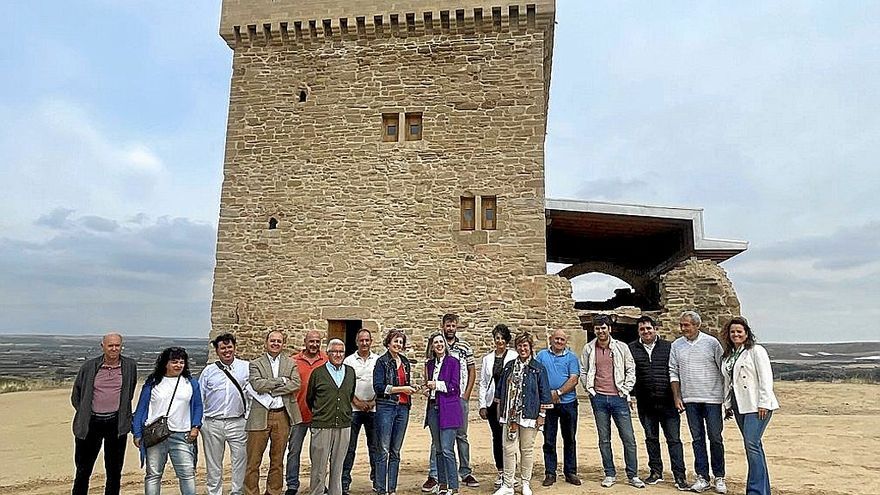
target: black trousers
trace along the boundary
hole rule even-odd
[[[76,472],[72,495],[88,495],[89,481],[99,452],[103,443],[106,479],[104,495],[118,495],[120,491],[121,474],[123,466],[127,440],[127,435],[118,436],[118,420],[115,415],[108,418],[100,418],[93,416],[90,420],[88,433],[86,439],[75,439],[75,460]]]
[[[503,469],[503,458],[502,435],[502,426],[499,422],[498,413],[498,404],[493,401],[492,404],[487,407],[487,419],[490,427],[492,440],[493,454],[496,468],[500,473]]]

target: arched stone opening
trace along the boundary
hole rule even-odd
[[[576,301],[576,308],[580,309],[603,310],[608,310],[623,306],[634,306],[646,311],[660,309],[660,298],[659,281],[640,271],[627,268],[614,263],[590,261],[568,266],[559,271],[558,275],[568,279],[575,285],[575,279],[585,275],[598,274],[609,276],[618,279],[630,287],[620,287],[614,290],[614,295],[603,301],[592,300],[588,301]]]

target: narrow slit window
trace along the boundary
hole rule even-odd
[[[398,141],[399,129],[399,115],[395,113],[382,114],[382,140],[386,142],[394,142]]]
[[[495,230],[497,227],[497,201],[495,196],[483,196],[481,199],[482,223],[481,225],[483,230]]]
[[[461,203],[461,230],[475,230],[475,198],[462,196],[460,199]]]
[[[405,115],[406,123],[406,140],[409,141],[422,140],[422,113],[408,113]]]
[[[273,230],[277,229],[278,224],[278,220],[274,217],[269,218],[268,227],[269,230]]]

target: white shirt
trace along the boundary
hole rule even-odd
[[[242,403],[241,395],[229,377],[214,363],[205,367],[199,378],[204,408],[204,414],[205,418],[223,419],[243,417],[246,412],[246,404]],[[236,380],[243,391],[249,379],[249,362],[236,358],[229,366],[225,366]]]
[[[165,377],[156,385],[152,389],[146,424],[148,425],[165,415],[173,394],[173,403],[168,414],[167,423],[171,432],[189,432],[192,427],[190,403],[193,395],[193,390],[189,380],[181,376],[175,393],[175,387],[179,379]]]
[[[643,346],[647,353],[649,357],[649,361],[652,357],[652,352],[656,344],[658,336],[657,338],[655,335],[655,338],[653,342],[649,344],[647,344],[640,340],[640,342]]]
[[[343,364],[351,366],[355,370],[356,382],[354,396],[361,400],[368,402],[375,400],[375,392],[373,388],[373,373],[375,365],[379,355],[371,351],[367,358],[363,358],[356,352],[348,356],[344,359]],[[353,406],[352,411],[359,411],[361,410]],[[375,404],[371,410],[371,412],[375,412]]]
[[[280,353],[274,358],[269,354],[267,352],[267,356],[270,362],[273,378],[278,378],[279,376],[280,361],[282,353]],[[273,397],[270,403],[269,409],[276,409],[284,407],[283,400],[281,396],[276,396],[278,397]]]

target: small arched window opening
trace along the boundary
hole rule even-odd
[[[306,102],[308,95],[306,90],[304,89],[300,89],[298,99],[299,102],[302,103]]]
[[[271,217],[269,220],[268,225],[268,229],[271,230],[277,229],[278,221],[275,217]]]

